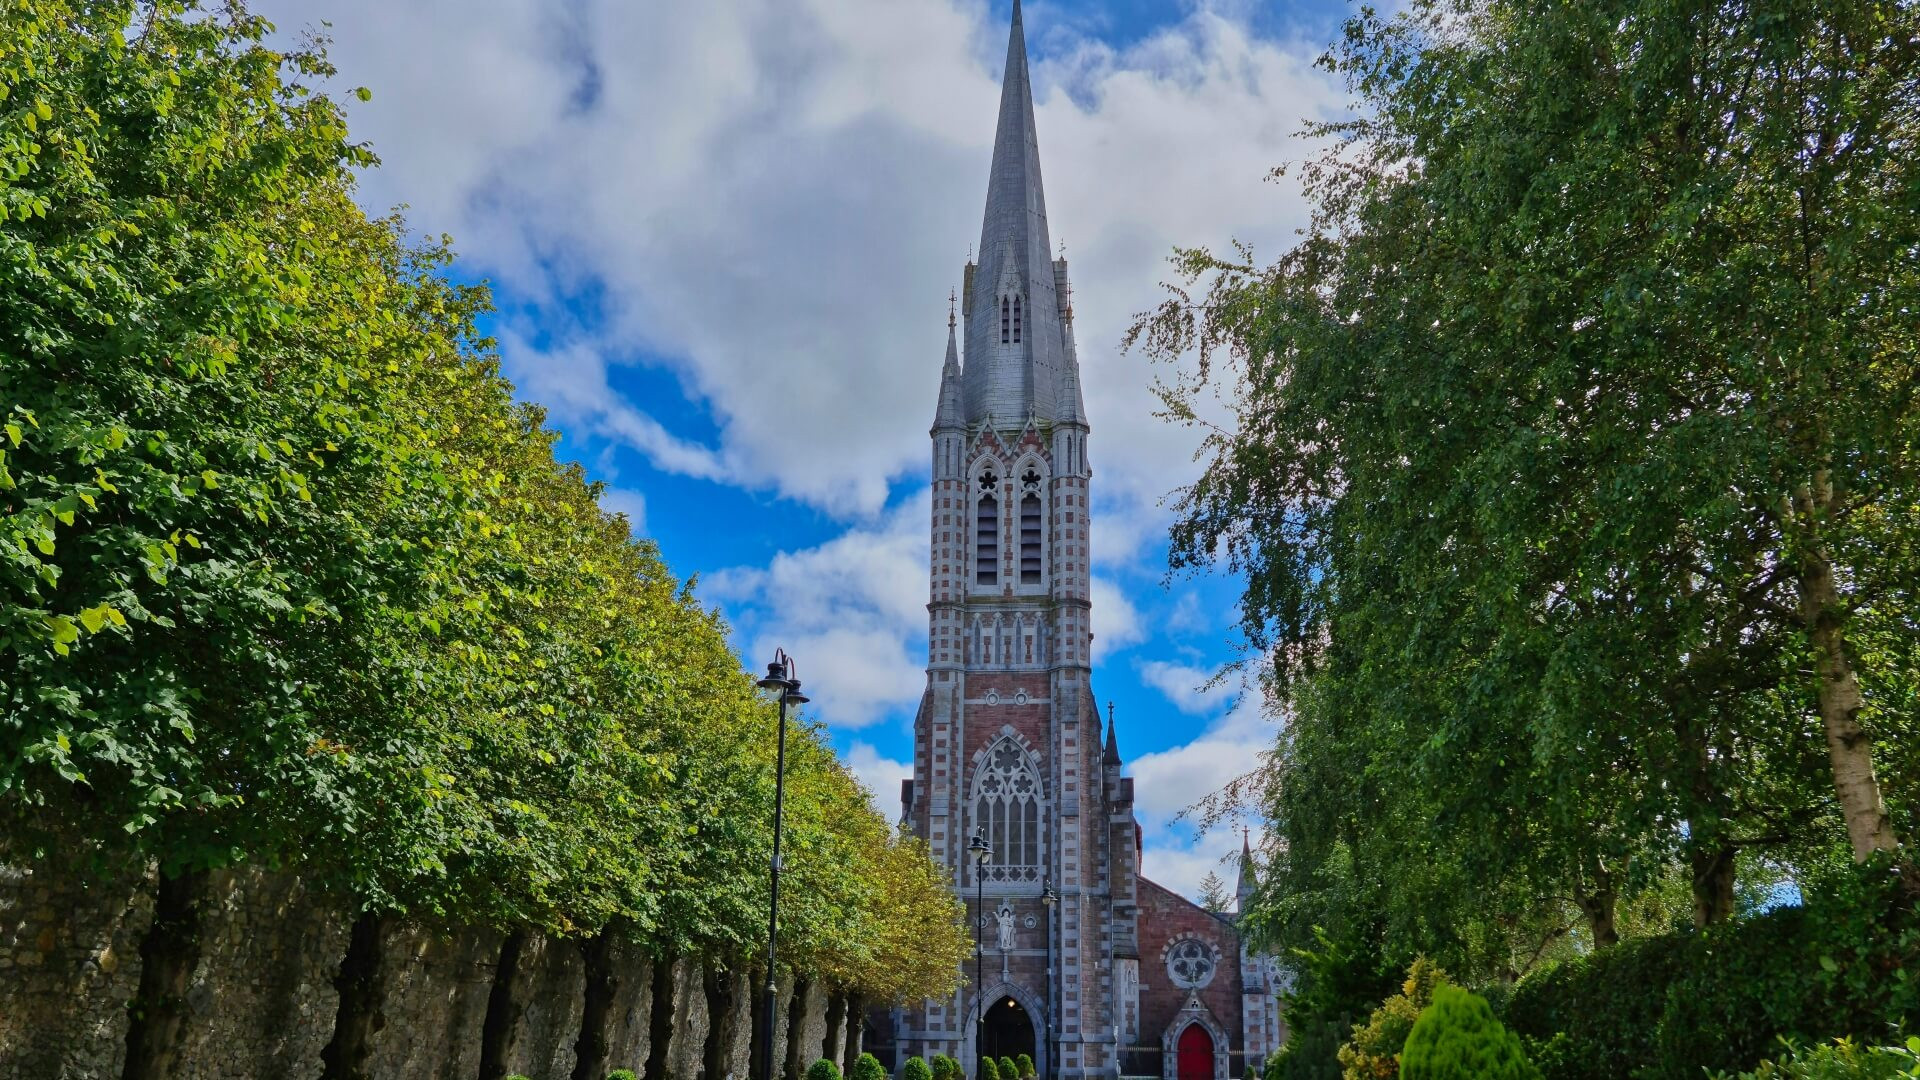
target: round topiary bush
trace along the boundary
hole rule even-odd
[[[932,1058],[930,1063],[933,1080],[953,1080],[953,1076],[957,1069],[957,1063],[951,1058],[943,1054],[935,1054]]]
[[[1020,1080],[1029,1080],[1036,1076],[1036,1067],[1033,1058],[1029,1055],[1024,1053],[1017,1056],[1015,1062]]]
[[[913,1056],[908,1059],[903,1067],[902,1074],[902,1080],[933,1080],[933,1074],[927,1062],[919,1056]]]
[[[805,1073],[805,1080],[842,1080],[842,1075],[838,1066],[830,1059],[820,1058],[810,1065]]]
[[[605,1080],[638,1080],[637,1074],[633,1070],[625,1069],[617,1069],[607,1074]]]
[[[1527,1061],[1518,1038],[1499,1023],[1483,997],[1443,983],[1433,988],[1432,1004],[1422,1010],[1407,1037],[1400,1059],[1399,1080],[1540,1080],[1540,1073]]]
[[[888,1080],[886,1069],[872,1053],[863,1053],[858,1056],[852,1069],[848,1075],[848,1080]]]
[[[992,1057],[981,1057],[978,1068],[978,1080],[1001,1080],[1000,1072],[996,1062]]]
[[[995,1060],[1000,1073],[1001,1080],[1018,1080],[1025,1075],[1021,1072],[1016,1064],[1010,1057],[1002,1056]]]

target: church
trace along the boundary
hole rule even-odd
[[[1032,1057],[1042,1079],[1127,1076],[1220,1080],[1257,1068],[1283,1038],[1274,964],[1244,948],[1231,913],[1214,914],[1140,875],[1142,835],[1111,714],[1102,718],[1091,684],[1089,430],[1075,345],[1069,265],[1051,251],[1020,5],[1015,0],[978,254],[964,266],[957,312],[951,312],[932,430],[928,683],[915,722],[912,778],[902,782],[903,822],[947,868],[983,943],[978,982],[971,960],[954,997],[915,1003],[870,1018],[869,1043],[896,1072],[910,1056],[952,1055],[972,1075],[979,1054]],[[1238,897],[1250,893],[1250,857],[1243,851]]]

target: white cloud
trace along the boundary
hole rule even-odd
[[[1096,576],[1090,579],[1091,629],[1093,634],[1092,659],[1097,663],[1110,653],[1144,640],[1145,634],[1140,615],[1128,597],[1112,581]]]
[[[1129,771],[1135,779],[1136,813],[1143,829],[1143,873],[1157,882],[1191,897],[1197,895],[1199,882],[1210,869],[1232,883],[1233,879],[1218,860],[1239,851],[1241,835],[1232,823],[1224,823],[1198,836],[1191,820],[1180,820],[1183,812],[1252,770],[1272,747],[1277,730],[1266,714],[1257,688],[1244,691],[1234,709],[1210,725],[1200,736],[1185,744],[1142,756],[1130,763]],[[1257,848],[1261,822],[1251,815],[1240,822],[1254,828]]]
[[[900,798],[901,782],[911,777],[912,767],[910,762],[889,759],[867,742],[855,741],[846,753],[846,764],[868,790],[876,809],[889,821],[898,821],[901,811]]]
[[[816,547],[779,553],[766,568],[744,567],[721,570],[704,578],[704,596],[723,603],[741,628],[749,662],[768,657],[777,646],[793,656],[812,703],[808,709],[837,728],[861,728],[882,719],[891,710],[916,699],[924,688],[929,500],[924,489],[870,526],[856,527]]]
[[[688,5],[530,0],[260,0],[288,28],[331,19],[341,84],[373,87],[373,102],[353,107],[355,137],[369,138],[385,164],[363,184],[369,204],[411,203],[417,228],[453,232],[467,261],[535,303],[590,292],[604,317],[592,347],[562,347],[541,355],[542,369],[510,362],[528,395],[679,472],[774,490],[848,516],[872,515],[887,501],[889,482],[920,470],[943,344],[944,298],[978,232],[1006,26],[973,0],[754,0]],[[1296,186],[1264,182],[1270,167],[1306,153],[1292,135],[1303,117],[1333,115],[1344,99],[1331,79],[1310,67],[1317,48],[1254,37],[1230,5],[1199,4],[1181,21],[1117,51],[1032,11],[1038,120],[1053,232],[1073,259],[1077,319],[1101,504],[1120,508],[1094,540],[1102,561],[1121,560],[1165,527],[1157,499],[1192,476],[1193,432],[1153,420],[1147,364],[1117,351],[1128,316],[1155,303],[1171,246],[1248,238],[1271,253],[1306,216]],[[645,353],[665,358],[720,425],[717,445],[692,446],[665,434],[645,401],[623,401],[607,386],[606,369]]]
[[[1226,696],[1220,687],[1209,685],[1214,673],[1204,668],[1167,661],[1143,660],[1136,663],[1136,669],[1143,682],[1159,691],[1182,712],[1194,715],[1203,715],[1217,710]]]

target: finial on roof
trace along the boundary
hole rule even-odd
[[[1250,829],[1243,825],[1243,851],[1237,890],[1242,896],[1253,892],[1256,886],[1254,874],[1253,859],[1250,846]],[[1245,908],[1244,902],[1241,906],[1243,913]]]
[[[954,329],[956,325],[956,316],[957,290],[950,288],[949,305],[949,325],[950,331]]]

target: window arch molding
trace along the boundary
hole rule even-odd
[[[989,454],[976,461],[970,471],[967,524],[970,535],[968,549],[972,557],[968,580],[974,589],[997,589],[1002,583],[1002,540],[1004,515],[1010,512],[1003,497],[1002,483],[1005,475],[1002,463]]]
[[[1015,528],[1015,583],[1026,588],[1044,587],[1047,582],[1047,554],[1051,508],[1049,496],[1050,474],[1047,461],[1038,454],[1028,453],[1019,459],[1009,473],[1015,491],[1006,512],[1012,515]]]
[[[1017,891],[1027,888],[1037,893],[1047,875],[1049,853],[1047,840],[1050,807],[1044,773],[1033,747],[1008,724],[989,742],[972,756],[967,799],[971,817],[967,834],[984,827],[994,853],[983,880]]]

